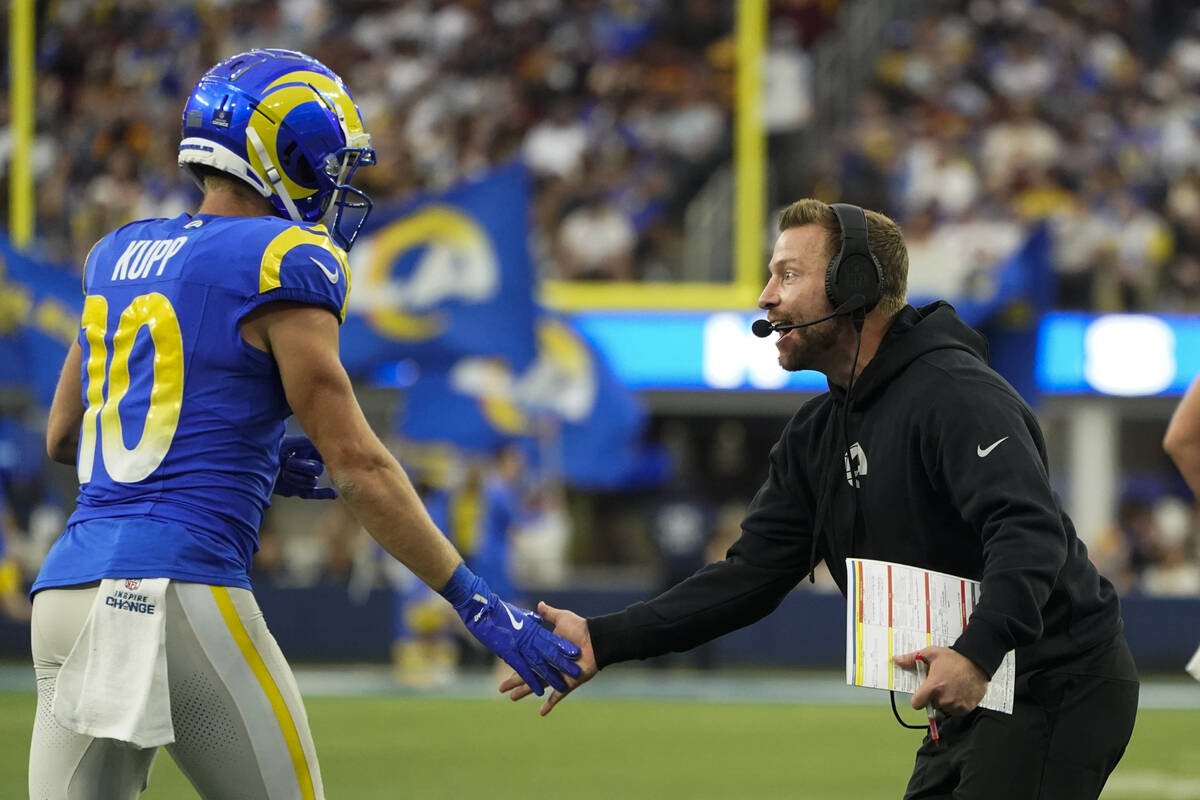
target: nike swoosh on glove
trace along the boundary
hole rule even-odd
[[[319,452],[306,435],[286,436],[281,442],[278,454],[280,469],[273,488],[273,493],[283,496],[296,496],[306,499],[332,499],[338,496],[336,489],[315,486],[325,468],[323,460]]]
[[[539,696],[543,695],[546,684],[564,693],[568,688],[562,674],[577,678],[581,668],[574,662],[580,655],[579,647],[542,627],[540,615],[505,602],[479,576],[472,576],[468,595],[458,603],[448,596],[468,629],[476,638],[512,667],[531,689]]]

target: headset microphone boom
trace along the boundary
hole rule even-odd
[[[759,338],[764,338],[775,332],[781,332],[811,326],[840,315],[851,314],[864,308],[867,302],[866,297],[861,294],[854,294],[846,302],[840,305],[830,314],[809,322],[781,325],[762,319],[755,320],[751,327],[752,332]]]

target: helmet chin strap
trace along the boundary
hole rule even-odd
[[[291,220],[298,222],[304,221],[284,185],[280,171],[270,158],[260,137],[252,127],[247,127],[246,136],[249,143],[253,146],[258,157],[266,172],[266,177],[283,203]]]

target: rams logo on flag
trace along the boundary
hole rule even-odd
[[[350,262],[357,286],[349,301],[351,314],[342,330],[342,361],[350,371],[371,369],[380,362],[408,358],[442,369],[464,355],[502,358],[512,370],[521,371],[536,357],[534,278],[528,247],[529,180],[522,165],[516,162],[435,196],[424,196],[393,210],[381,209],[371,218],[371,226],[354,250]]]

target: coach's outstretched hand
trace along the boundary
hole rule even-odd
[[[553,691],[540,707],[540,715],[545,716],[568,694],[578,686],[592,678],[598,672],[586,619],[568,610],[554,608],[542,601],[538,605],[538,611],[542,618],[554,625],[554,633],[575,644],[579,652],[576,665],[577,671],[568,675],[565,687],[555,686]],[[509,693],[510,700],[517,701],[534,692],[540,696],[541,692],[534,689],[519,671],[500,683],[499,688],[500,693]]]
[[[542,627],[540,618],[537,614],[505,602],[489,588],[485,581],[460,565],[449,585],[441,593],[450,601],[468,629],[476,638],[512,667],[521,680],[540,696],[547,685],[566,692],[568,685],[564,676],[574,677],[580,675],[580,667],[574,662],[580,655],[580,648]],[[465,583],[467,591],[461,591]]]
[[[317,487],[318,480],[325,470],[324,462],[320,453],[306,435],[285,436],[281,441],[278,456],[280,469],[273,488],[273,493],[282,496],[298,496],[305,499],[332,499],[338,496],[335,489],[327,487]]]

